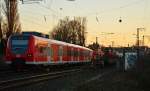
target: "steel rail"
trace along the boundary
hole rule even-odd
[[[3,74],[12,73],[14,72],[10,70],[6,71],[8,70],[4,71],[1,71],[0,74]]]
[[[16,79],[9,80],[3,81],[0,82],[0,90],[3,90],[15,87],[17,87],[30,84],[35,83],[42,81],[53,79],[64,76],[64,75],[68,75],[66,73],[76,72],[80,72],[82,70],[80,69],[75,69],[71,70],[63,71],[51,73],[47,73],[39,75],[35,75],[33,76],[27,77]]]

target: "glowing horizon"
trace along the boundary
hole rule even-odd
[[[92,43],[90,42],[95,42],[95,38],[98,37],[99,43],[108,46],[108,45],[112,45],[112,41],[114,41],[114,46],[126,46],[135,44],[136,40],[136,36],[132,34],[136,34],[136,29],[142,27],[146,29],[146,31],[140,31],[140,35],[150,35],[150,30],[149,32],[150,26],[150,6],[148,6],[150,2],[147,0],[142,0],[144,1],[138,0],[87,0],[76,0],[73,2],[69,2],[66,0],[46,0],[46,4],[45,2],[43,2],[39,4],[19,4],[19,10],[21,19],[22,27],[24,31],[37,31],[47,33],[49,33],[52,29],[58,22],[58,20],[64,18],[62,17],[68,16],[72,17],[77,16],[86,17],[87,19],[87,44]],[[150,38],[146,37],[148,38],[145,38],[145,45],[149,45],[150,47]],[[105,35],[101,34],[102,32],[109,33],[114,33],[113,35],[109,35],[105,34]],[[123,22],[119,22],[119,19],[123,20],[121,21]],[[142,37],[139,38],[142,40]]]

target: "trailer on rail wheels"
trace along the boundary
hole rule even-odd
[[[92,56],[92,61],[93,59],[92,64],[96,67],[98,67],[103,68],[104,66],[104,62],[103,58],[104,54],[102,50],[100,49],[96,49],[98,50],[94,50]]]
[[[20,69],[26,65],[26,66],[30,65],[39,66],[53,66],[69,64],[80,64],[89,63],[91,62],[92,52],[93,52],[91,49],[77,45],[72,44],[59,41],[46,38],[48,37],[46,36],[42,36],[44,35],[37,32],[24,32],[21,34],[16,34],[11,36],[8,41],[6,51],[6,62],[7,64],[11,64],[13,68],[18,69]]]
[[[92,61],[93,59],[92,63],[95,67],[99,67],[103,68],[105,66],[109,66],[115,64],[116,64],[116,63],[119,59],[119,58],[116,53],[112,48],[108,48],[107,47],[103,48],[101,50],[101,48],[94,50],[92,56]]]

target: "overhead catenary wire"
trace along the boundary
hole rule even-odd
[[[31,19],[35,18],[35,14],[36,14],[36,17],[37,15],[41,16],[46,23],[47,19],[48,16],[51,16],[53,20],[52,21],[54,21],[54,19],[53,18],[58,18],[59,13],[50,8],[45,6],[46,6],[40,3],[39,4],[35,4],[41,7],[38,7],[38,8],[44,8],[44,10],[49,11],[51,14],[48,13],[48,14],[46,13],[44,14],[44,13],[42,13],[42,14],[40,13],[38,14],[38,12],[35,12],[33,13],[33,11],[31,11],[31,9],[25,9],[28,10],[27,12],[29,11],[31,11],[31,13],[27,13],[28,16],[33,17]],[[36,25],[40,25],[34,22],[34,24],[36,24]],[[33,21],[30,20],[30,22],[33,22]],[[51,0],[51,4],[53,0]],[[41,14],[41,15],[39,15],[39,14]],[[43,9],[42,12],[43,12]],[[36,13],[34,14],[34,13]],[[37,18],[36,19],[37,20]],[[50,5],[51,6],[51,5]],[[41,12],[41,11],[40,11]],[[54,17],[55,16],[55,17]],[[38,18],[39,19],[39,18]],[[42,25],[42,24],[41,25]]]
[[[47,15],[50,15],[49,13],[52,13],[56,15],[58,14],[60,14],[54,10],[49,8],[43,5],[40,4],[39,3],[34,5],[38,5],[38,6],[34,6],[35,7],[41,8],[42,7],[42,9],[44,8],[44,10],[40,11],[40,13],[37,13],[37,12],[33,12],[33,10],[27,8],[23,8],[23,11],[26,11],[27,12],[29,11],[30,12],[29,14],[31,13],[34,14],[34,13],[39,15],[40,14],[46,13]],[[49,13],[47,13],[47,10]],[[41,13],[42,11],[43,13]],[[41,6],[39,7],[39,6]]]
[[[24,19],[23,17],[23,21],[27,23],[22,24],[24,25],[22,26],[26,25],[27,26],[32,26],[31,28],[34,28],[33,26],[39,26],[38,27],[39,29],[42,25],[43,27],[43,23],[40,23],[38,22],[25,17]],[[49,28],[48,25],[44,25],[44,27],[49,30],[50,30],[50,26]],[[29,24],[32,23],[32,25]],[[35,27],[36,30],[37,27]]]
[[[60,15],[60,13],[56,11],[51,8],[47,7],[46,6],[42,4],[37,4],[40,6],[43,8],[44,8],[50,11],[51,12],[52,12],[58,15],[59,13]]]
[[[96,15],[95,19],[96,17],[96,22],[100,22],[98,20],[98,15],[97,17],[98,13],[100,15],[113,12],[116,11],[117,11],[121,10],[120,13],[121,11],[122,13],[122,9],[131,7],[138,4],[145,3],[146,5],[143,6],[144,8],[143,12],[144,10],[143,16],[143,20],[147,21],[145,20],[146,14],[146,10],[148,5],[146,4],[148,4],[147,1],[148,0],[137,0],[133,2],[131,2],[129,3],[118,7],[106,10],[104,10],[99,12],[93,13],[95,12],[91,13],[87,13],[87,16],[85,17],[91,17],[92,15]],[[121,23],[123,22],[123,18],[121,13],[119,16],[118,22]],[[146,22],[145,21],[145,23],[146,23]]]
[[[44,10],[49,11],[49,13],[48,14],[44,12],[44,13],[37,13],[36,15],[39,15],[41,16],[44,17],[44,21],[47,20],[47,16],[51,16],[52,17],[54,14],[56,17],[58,17],[59,13],[52,9],[51,9],[51,7],[50,8],[45,6],[45,5],[42,4],[42,3],[39,3],[35,5],[38,5],[38,8],[44,8]],[[29,14],[33,16],[33,11],[31,11],[32,14],[28,13]],[[51,0],[50,4],[51,4],[50,6],[52,5],[52,2],[53,0]],[[28,9],[30,11],[30,9]],[[50,12],[51,14],[49,14]],[[45,2],[47,2],[45,1]],[[39,7],[39,6],[41,6]],[[43,10],[42,11],[43,12]],[[27,11],[27,12],[29,12]],[[41,0],[42,1],[42,0]],[[40,11],[41,12],[41,11]],[[35,13],[35,12],[34,12]],[[45,14],[44,13],[45,13]],[[35,16],[34,17],[35,17]]]
[[[132,2],[118,7],[106,10],[100,11],[101,12],[97,12],[85,13],[89,16],[97,14],[101,14],[108,13],[119,10],[125,8],[132,7],[130,6],[136,5],[144,1],[142,0],[139,0]]]

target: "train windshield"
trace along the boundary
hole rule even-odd
[[[11,39],[11,49],[14,54],[23,54],[26,50],[27,49],[29,36],[12,36]]]

